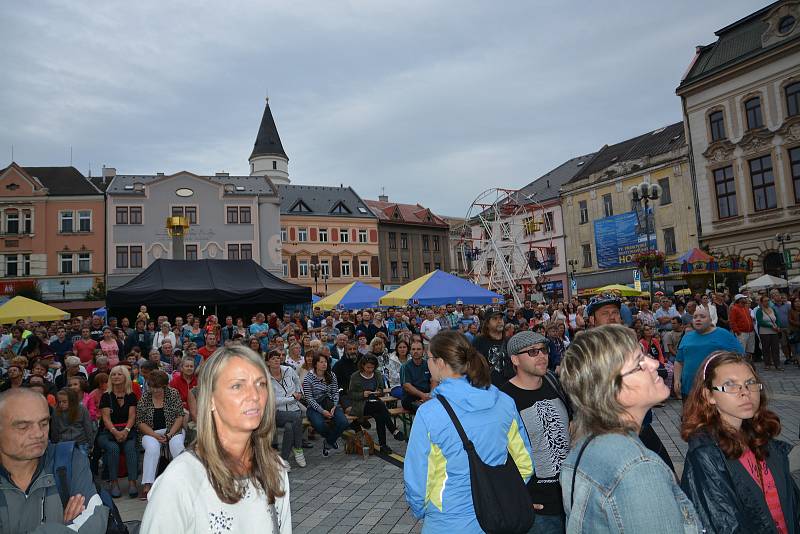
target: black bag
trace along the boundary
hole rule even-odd
[[[321,398],[318,402],[319,405],[326,411],[331,411],[334,407],[334,402],[327,394]]]
[[[172,456],[169,447],[169,443],[167,442],[161,446],[159,459],[156,472],[157,477],[161,475],[167,467],[172,460]]]
[[[505,464],[494,466],[487,465],[481,460],[473,444],[466,435],[463,428],[446,398],[438,394],[437,398],[448,413],[461,439],[469,460],[470,480],[473,504],[479,525],[487,533],[496,533],[511,534],[528,532],[534,523],[534,513],[527,488],[510,453],[508,453]]]

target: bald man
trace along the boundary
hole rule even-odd
[[[47,401],[41,394],[27,388],[15,388],[0,395],[0,492],[0,532],[7,534],[39,533],[43,534],[60,533],[100,534],[106,532],[108,512],[96,492],[89,466],[88,458],[75,447],[72,452],[72,475],[69,485],[69,500],[63,505],[56,486],[54,473],[55,445],[48,443],[49,413]]]

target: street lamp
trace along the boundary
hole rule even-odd
[[[318,280],[321,275],[327,281],[327,276],[322,270],[322,266],[320,263],[310,264],[311,273],[314,279],[315,283],[315,293],[318,293]],[[327,286],[327,282],[326,283]]]
[[[787,242],[791,241],[792,235],[788,233],[777,233],[775,236],[775,240],[778,242],[781,253],[781,265],[783,266],[784,276],[788,279],[788,264],[786,260],[786,253],[785,248]]]
[[[571,296],[573,297],[577,296],[577,285],[575,281],[575,274],[577,266],[579,263],[579,261],[575,259],[569,259],[567,263],[568,263],[570,270],[570,276],[571,280],[570,285],[570,293],[574,293],[576,294]]]
[[[652,184],[645,181],[636,186],[632,186],[628,192],[629,196],[633,202],[639,204],[644,203],[644,208],[643,212],[646,237],[646,250],[649,255],[650,249],[650,212],[649,203],[660,198],[662,189],[658,184]],[[648,267],[649,291],[652,303],[653,289],[652,268]],[[637,217],[641,226],[641,220],[639,215],[639,211],[637,208]],[[655,233],[654,227],[652,232]]]
[[[59,284],[62,286],[62,300],[66,300],[66,287],[70,284],[70,280],[60,280]]]

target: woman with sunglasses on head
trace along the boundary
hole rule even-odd
[[[646,413],[669,396],[669,390],[657,373],[658,361],[644,354],[632,330],[622,325],[611,324],[590,329],[577,336],[565,353],[560,369],[561,383],[574,408],[571,451],[562,464],[559,477],[566,516],[566,532],[610,533],[629,532],[655,534],[702,533],[702,526],[692,504],[678,485],[672,471],[658,455],[646,447],[639,436]]]
[[[718,351],[709,356],[698,371],[693,387],[685,404],[681,434],[689,445],[681,485],[694,504],[709,533],[767,533],[790,534],[800,532],[799,491],[789,471],[788,455],[792,445],[776,439],[782,429],[777,414],[768,410],[766,392],[752,365],[735,352]]]

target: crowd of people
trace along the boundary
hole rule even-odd
[[[122,497],[121,479],[129,497],[149,500],[144,522],[148,532],[205,530],[193,514],[202,509],[210,519],[206,530],[248,531],[253,526],[240,514],[253,513],[282,532],[291,532],[287,471],[305,467],[309,448],[326,458],[339,449],[343,432],[375,427],[381,452],[393,452],[388,438],[408,442],[404,471],[407,502],[428,533],[454,527],[471,533],[484,530],[470,498],[470,465],[459,435],[440,398],[445,398],[483,461],[494,466],[511,457],[528,486],[533,513],[531,532],[629,531],[795,532],[798,527],[797,489],[788,473],[787,445],[777,440],[781,422],[769,409],[759,372],[780,372],[800,357],[800,296],[775,292],[750,296],[725,292],[689,296],[627,299],[608,294],[565,302],[479,307],[457,303],[441,306],[299,312],[242,317],[152,316],[143,305],[136,317],[80,317],[48,323],[18,321],[0,333],[0,492],[25,495],[41,484],[39,462],[54,458],[53,444],[74,441],[75,487],[85,488],[80,499],[54,499],[43,486],[42,513],[23,517],[0,510],[2,532],[28,532],[39,523],[69,524],[86,533],[102,518],[101,505],[87,484],[83,461],[113,499]],[[671,396],[684,402],[683,437],[690,445],[682,478],[678,482],[669,455],[651,425],[653,410]],[[410,437],[398,428],[387,406],[387,396],[415,416]],[[170,488],[197,480],[197,497],[169,501]],[[18,408],[40,398],[43,411]],[[155,514],[168,509],[170,520],[155,522]]]

